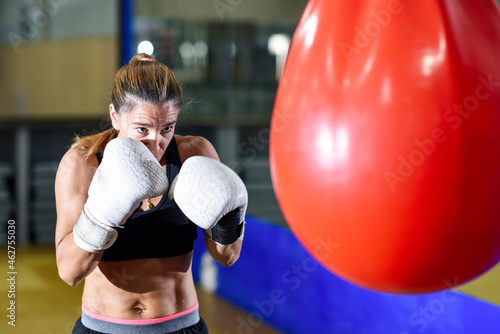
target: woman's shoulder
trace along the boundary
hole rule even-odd
[[[199,136],[194,136],[188,135],[184,136],[180,135],[175,135],[175,138],[181,161],[183,161],[192,156],[200,155],[210,157],[219,160],[217,153],[213,145],[206,138]]]
[[[86,157],[85,153],[81,149],[77,148],[70,148],[64,155],[60,161],[58,168],[57,174],[59,175],[58,179],[70,177],[78,177],[93,176],[98,166],[98,161],[96,156]]]
[[[68,163],[75,163],[71,166],[78,167],[97,167],[98,165],[97,157],[95,156],[87,157],[83,149],[73,147],[68,150],[61,159],[61,163],[65,162]]]

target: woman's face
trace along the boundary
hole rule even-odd
[[[144,143],[153,154],[159,162],[163,156],[165,151],[173,136],[179,110],[173,103],[161,107],[155,104],[147,102],[141,102],[137,107],[129,111],[125,111],[118,114],[115,110],[113,104],[110,105],[110,114],[113,126],[118,132],[118,137],[128,137],[136,139]]]

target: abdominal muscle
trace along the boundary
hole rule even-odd
[[[197,296],[192,276],[191,269],[192,252],[184,255],[166,258],[140,259],[135,260],[100,262],[98,266],[85,280],[83,296],[83,306],[93,313],[114,318],[135,320],[159,318],[175,314],[186,310],[197,304]]]

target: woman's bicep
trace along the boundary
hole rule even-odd
[[[70,150],[65,155],[60,162],[55,181],[55,192],[57,219],[55,241],[57,246],[67,235],[71,233],[75,224],[88,197],[88,188],[95,172],[96,167],[92,161],[85,160],[78,152]]]
[[[78,247],[73,240],[72,233],[74,226],[78,219],[88,196],[88,189],[97,168],[97,159],[85,159],[77,152],[70,150],[62,159],[57,172],[55,184],[56,204],[57,219],[55,243],[56,241],[56,259],[59,275],[63,281],[73,286],[79,283],[93,271],[99,263],[102,253],[90,253]]]

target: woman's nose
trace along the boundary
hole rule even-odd
[[[162,149],[161,148],[160,141],[160,137],[159,135],[155,133],[150,133],[144,140],[144,142],[150,151],[156,156],[161,153]]]

